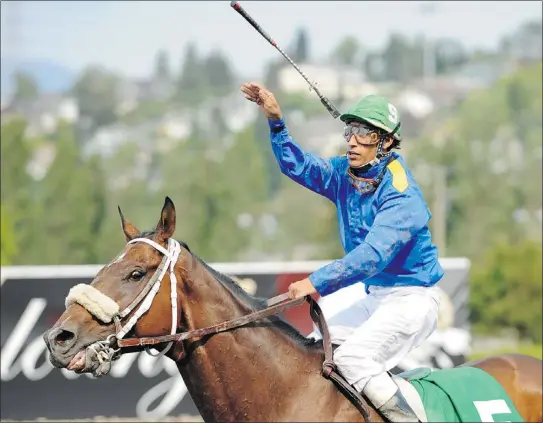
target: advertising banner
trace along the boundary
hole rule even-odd
[[[50,363],[42,335],[64,311],[64,300],[70,288],[79,283],[89,283],[101,266],[45,266],[41,267],[2,267],[1,324],[1,391],[2,419],[26,420],[39,418],[60,419],[92,418],[97,415],[109,417],[137,417],[145,419],[159,419],[168,416],[199,415],[173,362],[166,358],[155,358],[144,352],[125,355],[115,362],[109,375],[99,379],[54,368]],[[443,290],[442,317],[439,330],[425,344],[412,353],[397,371],[418,366],[449,367],[463,362],[469,347],[469,332],[467,311],[469,262],[464,259],[442,259],[446,274],[441,284]],[[303,278],[327,262],[290,262],[286,263],[227,263],[210,264],[216,269],[233,277],[247,292],[268,299],[286,291],[289,283]],[[306,336],[314,329],[306,304],[287,311],[282,316]],[[326,297],[319,301],[328,314],[338,305],[326,302]]]

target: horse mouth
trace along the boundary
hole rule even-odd
[[[76,372],[81,372],[85,369],[86,365],[86,355],[87,348],[83,348],[85,349],[80,350],[71,360],[66,367],[66,369]]]
[[[68,363],[64,362],[64,363],[59,362],[58,359],[51,355],[50,360],[55,367],[64,368],[67,370],[72,371],[78,374],[91,373],[96,377],[102,376],[108,373],[111,367],[111,361],[102,359],[99,359],[96,351],[88,345],[85,345],[70,359]]]
[[[79,374],[82,373],[90,373],[95,371],[98,367],[99,363],[96,359],[95,353],[86,344],[70,359],[68,363],[63,360],[61,361],[51,353],[50,360],[53,365],[58,368],[64,368]]]
[[[77,373],[91,373],[95,377],[99,377],[107,375],[111,370],[113,362],[120,358],[121,354],[121,348],[114,348],[111,344],[110,337],[115,339],[115,335],[109,335],[106,340],[94,342],[93,344],[87,346],[75,355],[69,363],[67,368]]]

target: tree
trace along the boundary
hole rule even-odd
[[[343,257],[345,253],[341,245],[335,207],[329,200],[296,183],[285,176],[281,174],[282,184],[277,194],[268,207],[269,212],[274,213],[279,223],[278,234],[274,243],[266,246],[269,253],[280,254],[286,259],[333,259]],[[300,246],[311,246],[307,256],[301,257],[293,257],[293,255]]]
[[[0,159],[1,167],[0,171],[2,184],[1,197],[2,203],[15,210],[23,207],[25,202],[29,195],[28,191],[30,187],[31,178],[25,169],[32,156],[32,149],[29,141],[25,138],[26,122],[22,119],[14,119],[2,124],[1,129],[1,154]]]
[[[34,100],[38,97],[39,93],[39,89],[38,85],[34,79],[30,74],[22,72],[18,72],[14,75],[15,83],[15,87],[14,100],[20,100],[25,101]]]
[[[183,104],[190,105],[197,105],[206,97],[206,75],[202,64],[198,56],[197,50],[194,43],[188,44],[184,55],[181,73],[178,79],[176,96]]]
[[[310,58],[309,45],[309,37],[306,28],[300,28],[295,36],[294,48],[293,57],[293,61],[301,63],[308,62]]]
[[[224,96],[232,91],[234,83],[233,72],[227,58],[221,53],[217,51],[213,51],[207,58],[204,63],[203,69],[205,72],[206,80],[212,94],[219,97]]]
[[[214,186],[221,184],[221,180],[216,176],[217,165],[209,158],[213,158],[213,154],[206,154],[207,146],[206,140],[200,136],[193,134],[190,138],[179,144],[167,154],[161,157],[159,163],[161,185],[157,193],[162,199],[167,195],[171,197],[176,206],[178,219],[176,225],[176,233],[179,238],[185,241],[194,252],[206,259],[213,259],[213,254],[210,242],[216,219],[221,219],[217,214],[217,199],[213,195]],[[218,151],[220,147],[215,147],[212,152]]]
[[[285,64],[277,60],[269,62],[266,68],[264,79],[264,85],[277,96],[280,91],[279,72],[284,65]]]
[[[110,124],[116,120],[117,90],[118,78],[110,72],[100,67],[91,66],[86,68],[80,75],[71,90],[78,101],[81,116],[89,118],[93,129]]]
[[[26,123],[23,119],[14,119],[2,124],[1,131],[1,148],[0,159],[2,219],[2,248],[3,255],[3,249],[6,244],[5,259],[11,264],[22,264],[21,259],[28,256],[26,249],[22,252],[17,248],[17,244],[27,246],[35,241],[35,234],[34,229],[39,208],[35,196],[35,184],[27,171],[28,165],[33,155],[33,147],[31,141],[25,137]]]
[[[361,46],[356,38],[352,36],[347,36],[342,39],[335,47],[332,52],[332,59],[342,65],[351,66],[355,65],[356,60],[361,50]]]
[[[391,34],[387,45],[382,54],[382,58],[386,68],[387,79],[400,82],[406,82],[415,77],[422,76],[423,50],[424,47],[422,39],[412,44],[407,41],[404,36],[397,34]]]
[[[541,232],[541,222],[536,219],[541,206],[541,141],[542,113],[541,64],[523,69],[497,82],[489,89],[475,91],[466,98],[455,111],[454,117],[447,119],[434,134],[412,143],[410,154],[411,166],[424,168],[427,164],[444,166],[449,169],[448,190],[449,211],[447,226],[447,254],[467,256],[476,261],[481,253],[497,242],[519,242]],[[420,182],[430,203],[432,199],[432,181],[430,177],[426,183],[421,176]],[[523,127],[521,131],[517,128],[518,117],[522,115]],[[439,145],[435,142],[439,139],[443,140]]]
[[[57,133],[56,146],[56,156],[48,172],[42,181],[39,193],[41,216],[37,223],[39,227],[39,234],[31,245],[25,245],[29,258],[27,264],[86,264],[95,260],[93,252],[96,236],[100,229],[99,225],[103,204],[103,200],[98,196],[103,187],[99,187],[100,180],[95,179],[99,169],[92,169],[88,162],[82,159],[79,146],[74,136],[73,128],[62,123]]]
[[[542,251],[540,242],[525,241],[513,245],[503,242],[497,243],[487,251],[479,262],[474,263],[470,284],[470,300],[471,314],[470,319],[476,330],[484,332],[495,332],[497,328],[516,328],[521,337],[540,342],[542,338],[542,263],[541,259]]]
[[[10,212],[4,204],[0,204],[0,265],[5,266],[10,265],[15,263],[18,252],[18,248],[15,227],[15,220],[13,217],[14,213]]]
[[[253,216],[256,222],[262,213],[266,211],[265,206],[268,196],[268,177],[264,165],[264,157],[261,150],[255,141],[254,128],[247,128],[235,135],[232,146],[225,153],[224,157],[216,166],[215,178],[222,183],[212,185],[211,195],[215,204],[216,216],[210,223],[213,228],[210,236],[208,249],[212,251],[214,260],[234,260],[239,259],[238,255],[250,249],[251,241],[261,233],[260,226],[256,224],[250,228],[243,228],[238,225],[238,219],[241,215],[246,214]],[[242,173],[234,170],[244,169]]]
[[[100,234],[102,229],[105,225],[108,210],[107,191],[107,181],[105,177],[101,160],[99,156],[93,156],[88,159],[88,172],[87,181],[89,182],[88,195],[88,203],[92,209],[89,218],[89,232],[91,237],[96,240],[89,249],[87,263],[94,264],[103,263],[105,259],[101,253],[97,239]]]
[[[463,64],[467,62],[468,56],[463,45],[459,41],[452,39],[441,39],[436,42],[434,47],[435,61],[435,66],[436,74],[445,74],[458,69]]]
[[[96,183],[92,192],[93,202],[96,206],[92,225],[95,236],[93,255],[98,262],[105,262],[118,254],[125,244],[125,239],[121,229],[117,207],[120,206],[126,218],[142,230],[149,229],[156,224],[156,206],[165,200],[149,189],[151,177],[145,165],[147,153],[130,140],[126,140],[115,152],[111,157],[103,158],[93,166],[93,172],[100,174],[93,176]],[[105,200],[102,196],[101,192],[105,194]]]
[[[170,60],[169,55],[165,50],[159,50],[156,55],[155,59],[154,78],[157,79],[162,80],[164,79],[169,80],[171,76]]]

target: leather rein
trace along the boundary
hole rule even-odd
[[[263,319],[270,316],[278,314],[292,307],[301,305],[305,300],[310,303],[314,302],[311,297],[294,299],[286,301],[288,298],[288,294],[282,294],[272,298],[267,301],[268,307],[264,309],[230,320],[207,327],[174,334],[151,337],[144,337],[140,338],[136,337],[125,339],[119,339],[117,343],[119,347],[130,347],[154,345],[169,342],[177,342],[193,338],[197,338],[212,334],[223,332],[246,325],[252,322]]]

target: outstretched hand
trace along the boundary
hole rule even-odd
[[[254,83],[245,83],[241,86],[240,90],[244,95],[246,99],[257,104],[264,113],[267,119],[272,120],[278,120],[282,118],[282,113],[275,97],[270,91],[258,84]]]

